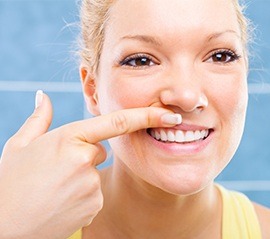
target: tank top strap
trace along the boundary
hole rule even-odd
[[[79,230],[78,231],[68,238],[66,239],[81,239],[82,237],[82,232],[83,231]]]
[[[227,190],[223,187],[217,184],[217,186],[221,193],[223,202],[223,207],[222,230],[222,239],[262,239],[261,231],[257,215],[255,211],[254,207],[252,203],[244,194],[237,192]]]

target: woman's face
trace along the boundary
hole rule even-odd
[[[127,135],[111,139],[110,143],[115,155],[116,165],[120,165],[126,171],[148,183],[170,193],[187,195],[201,190],[214,179],[229,162],[239,144],[243,129],[247,103],[247,72],[243,46],[241,40],[240,29],[233,4],[227,0],[172,0],[168,1],[160,0],[118,0],[113,6],[110,13],[110,19],[106,28],[105,37],[96,83],[99,110],[102,115],[120,109],[143,107],[162,107],[181,114],[183,118],[183,124],[169,129],[146,129]]]

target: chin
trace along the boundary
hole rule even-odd
[[[208,186],[212,184],[214,180],[214,176],[210,174],[207,178],[207,173],[201,174],[203,173],[199,173],[193,172],[194,173],[190,173],[186,174],[184,173],[180,175],[174,175],[174,177],[171,173],[170,177],[166,176],[161,178],[160,174],[159,177],[154,180],[152,180],[156,182],[149,183],[151,184],[164,192],[174,195],[181,196],[188,196],[197,194]]]

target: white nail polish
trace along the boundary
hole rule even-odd
[[[175,114],[175,116],[177,120],[176,119],[177,123],[175,124],[181,124],[182,122],[182,116],[179,114]]]
[[[167,113],[169,114],[164,114],[162,117],[162,122],[166,124],[175,125],[181,124],[182,122],[182,116],[179,114],[175,114]]]
[[[43,91],[42,90],[38,90],[36,93],[35,102],[35,108],[37,108],[42,104],[43,98]]]

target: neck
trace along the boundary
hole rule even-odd
[[[104,238],[156,238],[171,238],[175,239],[188,238],[218,238],[221,230],[221,201],[213,184],[211,184],[201,191],[193,195],[185,196],[174,195],[163,191],[137,178],[126,168],[115,166],[103,172],[103,176],[104,208],[93,223],[92,228],[99,228],[99,225],[107,225],[102,230],[108,231],[108,235],[104,235]],[[209,233],[214,233],[215,237],[209,237]]]

